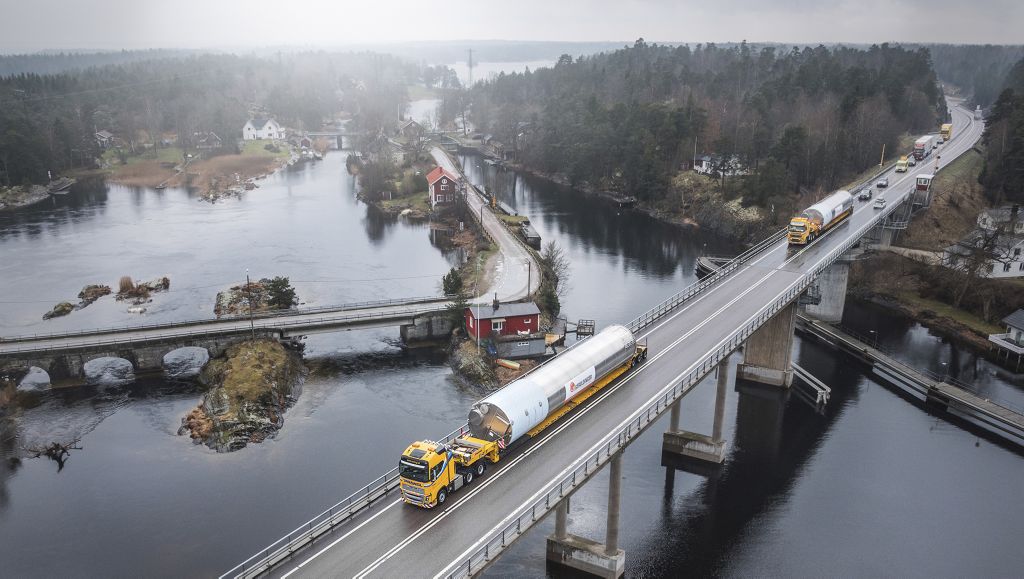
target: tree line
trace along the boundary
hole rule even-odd
[[[986,129],[982,139],[985,146],[985,164],[978,181],[985,187],[987,198],[996,206],[1006,202],[1019,203],[1024,202],[1024,57],[1013,66],[1005,79],[1003,88],[986,119]]]
[[[853,175],[878,162],[884,144],[890,156],[897,152],[901,135],[934,131],[947,114],[927,50],[883,44],[864,49],[816,46],[783,50],[771,45],[757,49],[745,43],[724,49],[712,44],[694,46],[653,46],[640,39],[630,48],[575,59],[564,54],[552,68],[500,76],[472,88],[472,118],[480,130],[492,133],[527,165],[546,172],[566,174],[573,184],[624,192],[653,203],[671,198],[671,177],[696,154],[713,153],[725,162],[741,165],[753,173],[740,181],[746,202],[764,206],[789,202],[805,188],[836,188]]]
[[[59,172],[77,168],[91,168],[101,153],[94,134],[105,130],[120,138],[128,149],[160,143],[162,136],[172,134],[187,148],[194,133],[213,131],[227,144],[240,138],[242,125],[252,116],[271,116],[290,128],[314,130],[324,119],[342,110],[352,112],[356,129],[368,129],[392,124],[408,99],[405,86],[421,79],[421,66],[390,56],[371,53],[282,53],[272,58],[214,54],[129,61],[50,74],[26,72],[0,77],[0,184],[13,185],[44,182],[48,171]]]

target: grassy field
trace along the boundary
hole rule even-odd
[[[964,236],[974,228],[977,214],[987,205],[982,188],[977,179],[984,163],[983,155],[974,150],[969,150],[939,172],[932,183],[933,202],[931,207],[913,220],[906,234],[901,237],[898,243],[902,246],[927,250],[939,250],[953,243]]]
[[[425,191],[421,191],[402,197],[396,196],[389,200],[382,200],[380,203],[381,208],[389,212],[396,212],[408,208],[416,212],[429,213],[431,209],[428,196]]]
[[[265,149],[266,145],[274,143],[270,140],[245,140],[241,150],[241,155],[265,156],[287,158],[290,156],[290,149],[285,145],[278,145],[280,151],[276,153]]]
[[[916,292],[904,291],[898,293],[899,301],[915,309],[933,311],[938,316],[952,319],[983,335],[1001,333],[1005,330],[1000,326],[989,323],[979,317],[945,303],[921,297]]]

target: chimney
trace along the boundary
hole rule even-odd
[[[496,292],[495,292],[492,304],[494,310],[498,310],[500,305]]]

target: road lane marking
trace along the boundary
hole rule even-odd
[[[548,435],[545,439],[532,446],[525,452],[516,457],[508,467],[503,469],[464,496],[461,500],[444,511],[441,515],[435,517],[405,539],[393,547],[370,565],[354,576],[358,579],[363,578],[417,539],[474,496],[485,489],[488,483],[497,480],[506,473],[516,464],[554,438]],[[641,368],[646,367],[661,357],[669,353],[682,342],[701,329],[761,285],[780,270],[772,269],[765,274],[758,282],[748,287],[742,292],[660,351],[656,356]],[[597,405],[593,403],[586,406],[572,421],[568,421],[552,434],[559,432]],[[619,387],[628,382],[641,372],[635,372],[618,384]],[[606,396],[602,396],[598,401],[603,400]]]

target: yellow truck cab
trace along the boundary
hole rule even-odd
[[[951,123],[947,123],[942,125],[941,124],[940,135],[943,142],[949,141],[952,135],[953,126]]]
[[[895,171],[898,172],[908,172],[908,156],[904,155],[897,161]]]
[[[430,508],[444,503],[451,493],[484,474],[487,459],[494,463],[499,461],[499,448],[497,442],[483,440],[471,437],[464,437],[447,444],[431,441],[417,441],[407,447],[399,461],[400,488],[404,502],[424,508]]]

